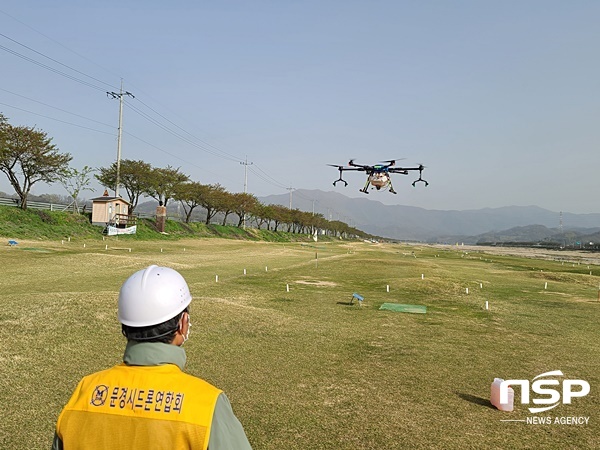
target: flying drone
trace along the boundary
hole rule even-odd
[[[419,178],[412,183],[413,187],[419,182],[423,182],[427,187],[429,183],[422,178],[422,172],[426,166],[421,165],[414,167],[396,167],[396,160],[382,161],[386,164],[372,165],[364,165],[356,164],[352,158],[347,165],[350,167],[329,164],[330,166],[338,168],[340,174],[340,178],[333,182],[334,187],[340,180],[346,187],[348,184],[342,177],[342,171],[359,171],[367,173],[367,180],[365,186],[360,191],[367,194],[369,186],[373,186],[376,190],[387,189],[392,193],[396,194],[391,181],[390,174],[395,173],[407,175],[411,171],[419,171]]]

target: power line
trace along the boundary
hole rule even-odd
[[[53,62],[71,70],[77,73],[107,86],[114,87],[103,81],[89,75],[85,74],[85,73],[73,68],[34,49],[11,38],[1,33],[0,32],[0,36],[4,37],[4,38],[9,40],[14,43],[23,47],[41,56],[48,59]]]
[[[212,145],[193,135],[180,126],[173,122],[163,115],[145,103],[138,98],[136,99],[147,108],[177,128],[193,138],[197,140],[203,144],[212,148],[218,152],[229,157],[225,159],[229,159],[233,161],[237,161],[241,163],[243,162],[239,158],[224,151]],[[216,156],[220,156],[219,154],[213,153]]]
[[[48,70],[55,73],[84,85],[101,91],[105,91],[105,88],[100,87],[80,79],[47,65],[33,59],[15,51],[4,46],[0,45],[0,49],[5,51],[25,60]]]
[[[184,159],[179,156],[165,150],[137,136],[125,131],[124,134],[134,138],[143,143],[164,153],[177,159],[189,165],[197,168],[205,172],[209,173],[218,177],[220,175],[213,172],[205,169],[205,168]]]
[[[1,13],[9,17],[15,21],[26,27],[47,39],[62,47],[70,52],[87,61],[102,69],[107,72],[118,77],[120,76],[116,74],[110,70],[91,60],[85,56],[69,48],[58,41],[49,36],[34,28],[20,20],[4,11],[0,10],[0,14]]]
[[[34,102],[53,109],[84,119],[98,124],[107,126],[113,129],[113,125],[108,124],[77,114],[57,107],[31,98],[11,91],[1,88],[0,90],[18,97]]]
[[[80,125],[70,122],[58,119],[45,115],[37,113],[18,107],[4,103],[0,102],[0,106],[1,105],[5,106],[31,114],[42,117],[59,122],[70,125],[89,130],[104,134],[107,134],[113,136],[115,134],[103,131],[88,127]]]
[[[222,150],[196,137],[154,109],[138,98],[137,100],[148,109],[195,140],[200,141],[203,145],[198,144],[174,131],[167,126],[152,118],[132,105],[128,104],[136,112],[165,131],[206,152],[212,155],[240,163],[241,159]],[[27,56],[6,47],[0,45],[0,49],[12,54],[32,63],[77,82],[96,89],[104,89],[88,82],[47,65]],[[110,87],[114,87],[113,86],[101,80],[76,69],[38,51],[9,37],[4,34],[0,33],[0,36],[35,53],[77,73]],[[17,21],[27,26],[27,25],[17,19],[2,11],[0,11]],[[51,38],[28,26],[31,29],[41,34],[45,37],[51,40]],[[207,147],[215,149],[210,151]]]
[[[175,131],[170,128],[134,106],[129,102],[125,102],[126,105],[138,114],[144,118],[160,128],[164,131],[199,149],[214,156],[215,156],[230,160],[230,161],[239,162],[237,158],[232,157],[224,156],[201,145]]]
[[[287,186],[271,177],[268,173],[261,169],[258,165],[254,165],[254,167],[262,173],[262,175],[259,174],[250,168],[251,172],[258,176],[262,179],[269,182],[269,183],[279,187],[283,189],[287,189]]]

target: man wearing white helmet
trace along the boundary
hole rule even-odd
[[[183,372],[187,354],[181,346],[188,338],[190,326],[188,307],[192,299],[187,284],[181,275],[173,269],[153,265],[135,273],[125,281],[120,290],[118,305],[118,318],[122,325],[122,331],[128,340],[122,364],[83,378],[58,418],[52,450],[76,448],[81,449],[192,449],[213,450],[228,449],[243,450],[251,448],[241,424],[234,414],[228,399],[222,391],[206,382]]]

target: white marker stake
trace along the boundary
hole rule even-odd
[[[61,240],[61,244],[64,245],[64,240]]]
[[[105,250],[108,250],[108,245],[105,245]]]
[[[289,284],[286,284],[286,292],[289,292]]]
[[[484,288],[483,287],[483,285],[481,282],[480,284],[480,289]]]
[[[386,290],[389,294],[389,285],[386,286]]]
[[[160,250],[161,254],[163,251],[162,247]]]
[[[69,238],[68,236],[68,242],[72,241],[71,240],[70,236]]]
[[[218,282],[218,275],[216,275],[215,278],[215,282]]]
[[[86,248],[86,244],[84,242],[83,247],[84,248]]]
[[[544,288],[546,291],[548,283],[546,281],[545,284]]]
[[[266,265],[265,267],[265,271],[267,272],[268,271],[268,267]]]
[[[131,252],[131,248],[129,248],[129,252]]]
[[[243,269],[243,274],[246,275],[247,274],[246,269]]]
[[[422,279],[424,279],[424,274],[422,274]]]
[[[466,294],[469,294],[469,288],[466,288]]]
[[[487,300],[485,303],[485,309],[488,310],[489,310],[489,304]]]

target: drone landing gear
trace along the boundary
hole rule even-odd
[[[359,189],[359,191],[364,193],[366,194],[370,193],[368,191],[368,189],[370,182],[368,179],[365,185],[362,189]]]
[[[397,193],[393,188],[393,186],[391,181],[392,180],[388,181],[389,192],[393,194],[397,194]]]
[[[341,181],[342,182],[344,183],[345,187],[349,184],[344,180],[342,178],[342,170],[340,167],[339,171],[340,175],[340,178],[332,183],[335,187],[337,183]]]
[[[425,166],[420,165],[419,168],[419,178],[412,183],[413,187],[415,187],[416,183],[418,182],[422,182],[426,185],[424,186],[427,187],[429,183],[426,180],[422,179],[422,171],[424,167]]]
[[[425,185],[427,187],[429,183],[425,180],[420,177],[418,178],[420,179],[415,180],[412,184],[413,187],[415,187],[417,182],[423,182]]]

